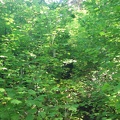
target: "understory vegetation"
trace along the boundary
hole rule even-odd
[[[81,3],[79,9],[74,5],[69,5],[67,1],[46,3],[44,0],[39,1],[37,0],[1,0],[0,3],[0,120],[120,120],[120,47],[120,0],[87,0]]]

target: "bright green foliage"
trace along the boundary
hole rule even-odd
[[[120,2],[117,0],[112,1],[110,0],[89,0],[83,3],[83,9],[78,11],[71,9],[67,4],[63,3],[62,4],[56,3],[47,4],[45,1],[38,2],[37,0],[32,1],[22,0],[4,0],[0,2],[0,119],[3,120],[66,120],[119,120],[120,116],[120,64],[120,34],[119,36],[120,28],[120,12]],[[71,68],[64,67],[73,61],[73,67],[69,66]]]

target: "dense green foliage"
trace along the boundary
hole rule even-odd
[[[46,4],[44,1],[40,3],[36,0],[32,1],[26,0],[7,0],[3,2],[0,0],[0,120],[119,120],[120,118],[120,66],[120,25],[120,4],[119,0],[89,0],[83,3],[83,9],[79,10],[73,9],[65,3],[60,4],[56,3]]]

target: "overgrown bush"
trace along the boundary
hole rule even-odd
[[[117,0],[112,1],[110,0],[88,0],[83,3],[83,9],[77,11],[71,8],[65,3],[60,4],[54,3],[48,4],[44,2],[33,1],[27,1],[23,0],[19,1],[13,1],[10,0],[6,1],[0,1],[0,14],[1,12],[0,21],[0,120],[20,120],[18,119],[26,120],[79,120],[77,119],[86,120],[119,120],[120,116],[120,83],[119,68],[120,64],[119,39],[119,17],[119,6],[120,2]]]

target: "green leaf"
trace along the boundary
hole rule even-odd
[[[40,117],[38,118],[45,118],[46,116],[46,112],[39,112],[38,116]]]
[[[30,114],[28,115],[27,116],[25,120],[34,120],[34,116]]]
[[[77,108],[73,106],[72,106],[68,108],[70,110],[76,112],[77,110]]]
[[[74,112],[78,111],[77,110],[78,105],[76,104],[77,105],[72,105],[68,107],[68,109]]]
[[[11,117],[12,120],[18,120],[19,119],[19,115],[17,114],[13,114]]]
[[[22,103],[20,100],[14,99],[10,101],[12,102],[10,103],[17,105]]]
[[[29,91],[28,89],[28,94],[32,95],[36,95],[36,92],[34,90],[30,89]]]
[[[5,92],[5,89],[4,88],[0,88],[0,92]]]
[[[105,93],[105,91],[109,91],[111,88],[110,84],[106,83],[102,86],[102,89]]]

